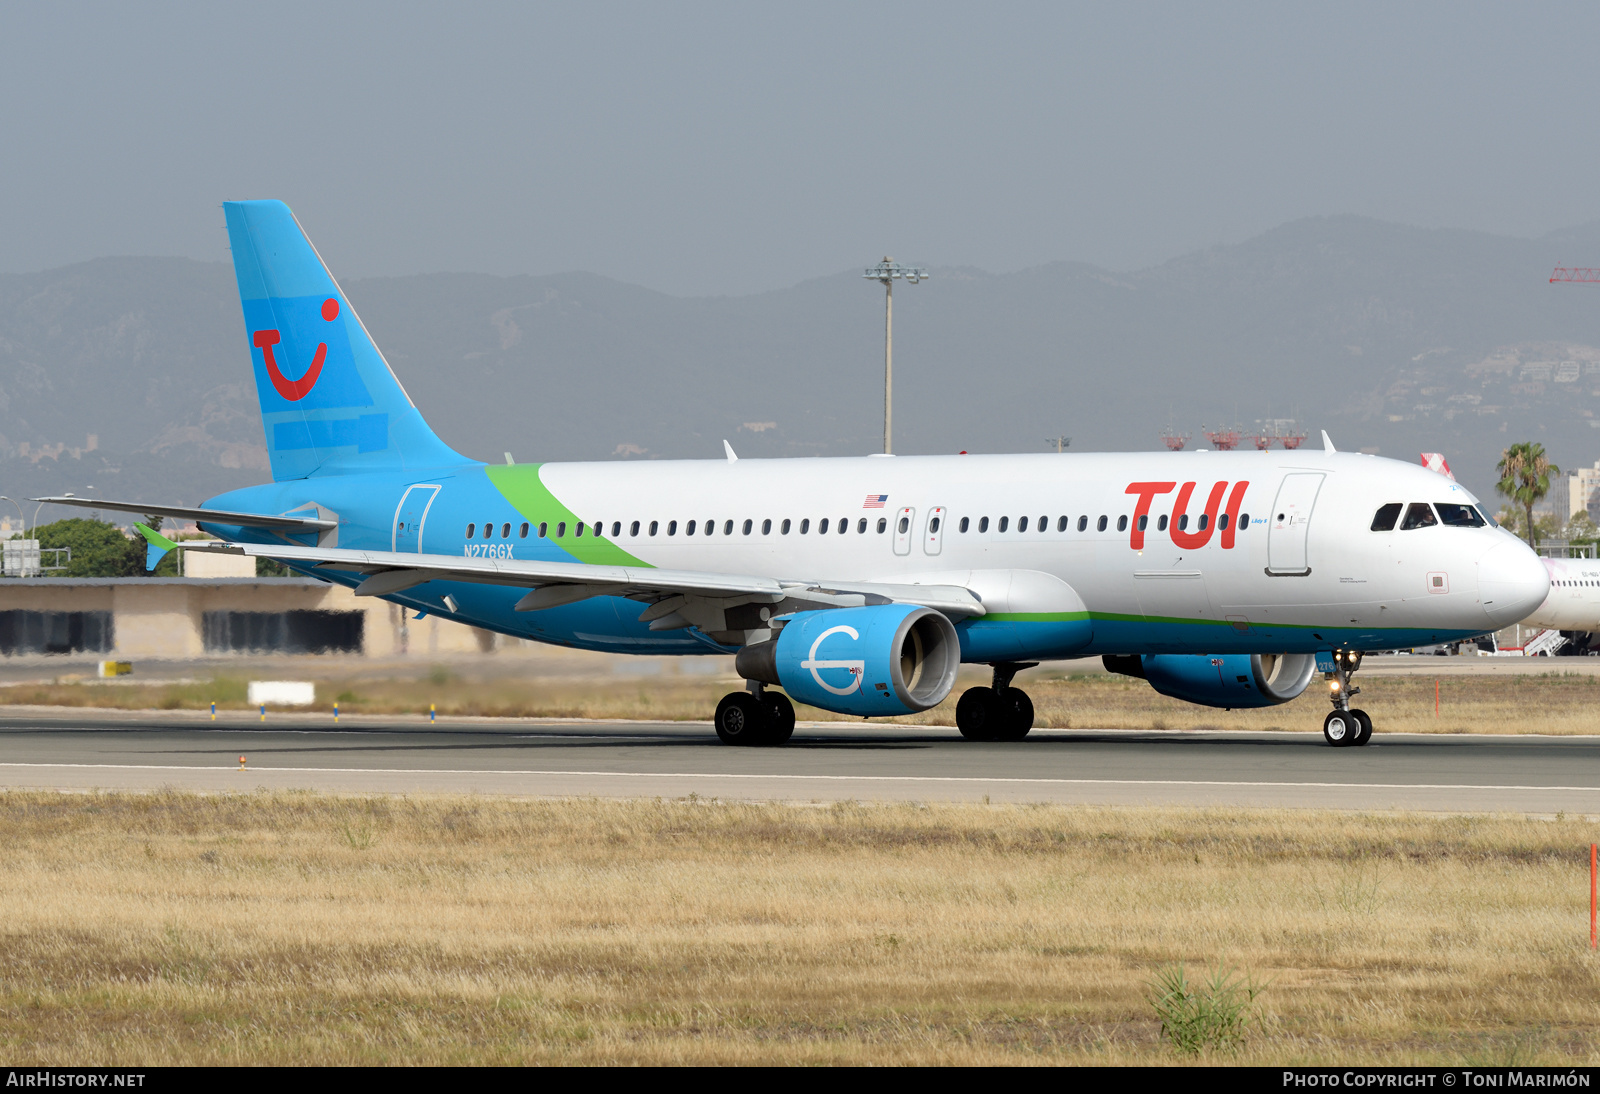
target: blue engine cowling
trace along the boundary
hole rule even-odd
[[[1247,708],[1277,705],[1295,698],[1305,690],[1317,668],[1314,654],[1243,654],[1219,655],[1159,654],[1155,655],[1106,656],[1103,660],[1108,670],[1145,679],[1162,694],[1200,705],[1227,708]]]
[[[867,716],[885,716],[919,712],[941,703],[953,688],[960,659],[960,643],[951,621],[936,611],[916,605],[890,604],[804,612],[776,621],[784,624],[774,640],[744,647],[736,659],[736,669],[743,678],[781,685],[793,700],[838,713]]]

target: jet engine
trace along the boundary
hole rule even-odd
[[[864,607],[807,611],[773,620],[784,625],[773,640],[746,646],[737,654],[736,669],[743,678],[781,686],[793,700],[838,713],[867,716],[885,716],[919,712],[941,703],[953,688],[960,659],[960,643],[951,621],[937,611],[916,605],[888,604]]]
[[[1242,654],[1218,655],[1159,654],[1149,655],[1104,656],[1103,661],[1109,671],[1146,679],[1159,693],[1208,707],[1245,708],[1277,705],[1296,698],[1305,690],[1316,670],[1315,654]]]

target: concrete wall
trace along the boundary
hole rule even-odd
[[[364,613],[363,655],[380,659],[407,654],[446,655],[520,649],[534,645],[435,617],[416,620],[410,612],[374,597],[357,597],[347,588],[302,578],[188,578],[62,579],[49,578],[0,580],[0,609],[54,612],[111,611],[115,623],[115,655],[125,658],[185,659],[211,655],[203,648],[202,614],[209,611],[279,612],[293,610],[357,611]]]

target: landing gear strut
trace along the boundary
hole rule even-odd
[[[1033,727],[1034,711],[1031,700],[1023,690],[1010,686],[1018,671],[1037,666],[1037,662],[993,662],[993,686],[971,688],[964,692],[958,701],[956,714],[957,726],[963,737],[972,740],[997,741],[1014,741],[1023,739]]]
[[[1351,686],[1351,678],[1359,668],[1363,655],[1360,651],[1338,650],[1333,653],[1335,670],[1324,675],[1330,684],[1330,700],[1335,709],[1325,719],[1323,730],[1325,739],[1332,747],[1365,746],[1372,736],[1373,724],[1369,715],[1363,710],[1350,708],[1350,699],[1360,692],[1360,688]]]
[[[749,681],[746,692],[729,693],[719,703],[713,720],[717,734],[722,743],[737,745],[770,746],[785,744],[793,734],[796,717],[792,702],[783,693],[767,691],[761,682]]]

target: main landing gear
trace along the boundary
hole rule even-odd
[[[1337,650],[1333,654],[1335,671],[1325,675],[1330,684],[1330,700],[1335,708],[1325,719],[1323,730],[1325,739],[1330,745],[1338,747],[1367,745],[1373,733],[1373,724],[1369,715],[1361,709],[1351,709],[1349,700],[1361,690],[1351,686],[1350,679],[1360,666],[1363,655],[1360,651]]]
[[[1001,662],[993,664],[993,684],[989,687],[975,687],[964,692],[958,701],[956,713],[957,726],[962,736],[970,740],[993,741],[1014,741],[1023,739],[1032,728],[1034,716],[1033,704],[1027,693],[1010,685],[1014,677],[1022,669],[1035,667],[1038,663]]]
[[[727,694],[719,703],[714,718],[715,731],[723,743],[736,745],[771,746],[784,744],[792,736],[796,718],[794,707],[786,696],[778,692],[767,692],[760,682],[747,682],[748,691]]]

